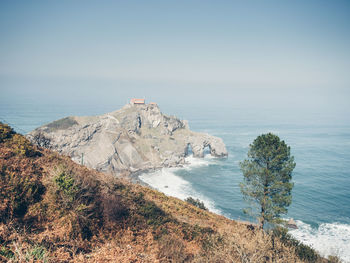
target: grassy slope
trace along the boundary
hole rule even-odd
[[[279,238],[271,236],[249,224],[240,223],[198,208],[178,199],[166,196],[160,192],[116,178],[111,175],[99,173],[72,162],[69,158],[50,151],[33,146],[22,136],[13,132],[11,128],[0,123],[0,219],[0,261],[57,262],[303,262],[297,254],[298,244],[289,242],[281,242]],[[309,257],[315,261],[325,261],[317,257]]]

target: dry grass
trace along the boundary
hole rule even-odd
[[[4,200],[0,206],[0,261],[19,262],[302,262],[295,251],[295,247],[282,242],[278,237],[273,237],[251,225],[237,222],[201,209],[175,198],[169,197],[157,191],[116,178],[111,175],[99,173],[74,163],[69,158],[50,151],[38,148],[28,143],[24,138],[14,134],[10,129],[0,125],[0,163],[1,177],[0,192]],[[27,181],[42,185],[42,191],[32,191],[30,187],[26,187],[26,209],[21,213],[13,213],[18,186],[31,185]],[[14,182],[9,185],[8,177],[10,173]]]

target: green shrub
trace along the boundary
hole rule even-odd
[[[165,223],[169,221],[169,219],[165,212],[155,205],[155,203],[148,201],[150,202],[145,202],[145,204],[139,207],[139,213],[147,220],[147,224],[156,226],[160,226]]]
[[[185,199],[185,201],[199,208],[204,210],[208,210],[205,206],[203,202],[201,200],[192,198],[193,197],[187,197],[189,198]]]
[[[45,248],[46,247],[39,246],[37,245],[31,248],[31,249],[27,251],[26,256],[25,256],[27,261],[36,260],[43,260],[45,262],[47,261],[46,256],[47,252]]]
[[[9,126],[6,124],[0,122],[0,143],[4,142],[7,139],[11,138],[15,133],[13,129]]]
[[[204,237],[202,240],[202,249],[205,253],[209,254],[219,247],[223,246],[225,244],[223,236],[219,234],[206,234],[208,235],[204,235]]]
[[[25,215],[27,211],[29,206],[40,201],[41,197],[45,190],[44,186],[41,183],[37,176],[27,176],[22,174],[17,171],[12,171],[3,165],[0,169],[0,199],[2,200],[2,204],[0,207],[0,221],[6,221],[15,218],[21,218]]]
[[[10,249],[5,246],[1,246],[0,249],[0,256],[2,256],[8,259],[12,259],[14,256],[14,254]]]
[[[15,134],[12,138],[11,146],[16,154],[19,155],[28,157],[32,157],[36,155],[37,153],[34,148],[32,144],[23,136],[19,134]]]
[[[329,257],[328,255],[327,261],[328,259],[328,263],[342,263],[341,259],[337,256],[334,256],[330,255]]]
[[[6,143],[6,146],[12,149],[13,152],[17,155],[29,157],[32,157],[40,154],[36,151],[31,143],[23,136],[19,134],[18,134],[9,126],[0,122],[0,143]]]
[[[274,228],[272,233],[272,237],[278,237],[281,241],[281,242],[290,247],[294,247],[296,252],[296,253],[300,259],[309,262],[317,262],[321,258],[320,257],[316,251],[312,248],[304,244],[303,244],[294,238],[289,234],[287,229],[282,227],[278,227]]]
[[[100,190],[96,180],[89,176],[75,175],[73,171],[63,166],[57,168],[55,172],[56,174],[53,178],[54,187],[53,190],[53,195],[55,199],[53,201],[54,205],[58,211],[70,221],[72,228],[69,232],[71,238],[76,238],[80,236],[83,239],[89,239],[96,233],[103,223],[103,208],[99,199],[99,194]]]
[[[13,242],[15,248],[14,252],[10,251],[7,248],[6,251],[0,248],[0,256],[1,254],[2,256],[1,251],[5,251],[6,255],[3,255],[5,258],[10,259],[10,262],[41,262],[45,263],[49,261],[48,254],[46,248],[40,245],[32,245],[29,243]]]
[[[62,199],[65,204],[65,206],[71,206],[73,202],[77,197],[78,191],[78,187],[75,183],[75,182],[74,178],[72,174],[68,173],[64,170],[63,170],[58,173],[58,175],[54,177],[54,181],[56,185],[57,189],[56,194],[60,198]]]

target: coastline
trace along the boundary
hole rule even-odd
[[[204,158],[199,157],[187,156],[184,164],[168,167],[170,166],[143,170],[132,173],[130,177],[131,181],[151,188],[173,197],[183,200],[189,197],[201,200],[209,210],[214,213],[225,217],[231,219],[229,215],[225,214],[222,210],[217,207],[213,199],[195,189],[194,185],[177,173],[188,172],[195,169],[208,166],[216,162],[220,158],[214,157],[208,154]]]
[[[133,171],[128,171],[129,173],[126,177],[130,182],[139,184],[145,186],[147,186],[153,189],[155,189],[155,188],[145,182],[139,177],[143,175],[143,174],[147,174],[152,173],[159,172],[163,169],[180,169],[185,167],[185,165],[189,165],[189,163],[184,163],[186,164],[179,164],[175,166],[164,166],[156,167],[152,168],[142,169],[132,172]]]
[[[297,218],[296,219],[298,230],[289,229],[288,232],[295,238],[302,243],[311,246],[321,254],[325,256],[337,254],[346,262],[350,262],[350,256],[347,252],[347,245],[346,241],[350,235],[350,225],[342,223],[335,222],[321,223],[316,226],[312,226]],[[170,187],[164,188],[165,183],[159,185],[164,187],[157,187],[141,179],[140,177],[148,174],[152,177],[157,177],[157,181],[161,181],[159,176],[163,176],[164,180],[168,176],[172,174],[182,179],[182,177],[174,173],[177,169],[184,169],[193,173],[195,173],[196,165],[186,162],[186,164],[174,167],[160,167],[138,171],[130,174],[130,179],[133,183],[137,183],[139,184],[161,192],[167,195],[184,200],[180,195],[183,193],[169,194]],[[213,203],[209,210],[211,212],[235,221],[249,225],[255,225],[255,223],[248,220],[233,217],[220,210],[214,209],[217,204],[217,200],[211,200]],[[211,159],[210,157],[208,158],[199,158],[198,161],[206,161],[208,166]],[[196,168],[205,165],[204,162]],[[336,246],[331,246],[330,243],[338,245]],[[342,237],[340,242],[337,237]],[[199,192],[197,193],[200,195],[203,193]],[[205,201],[208,203],[208,200],[200,200]],[[164,176],[160,174],[165,173]],[[194,196],[193,197],[198,198],[198,196]]]

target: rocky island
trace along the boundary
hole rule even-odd
[[[162,114],[156,103],[145,104],[143,100],[134,99],[120,110],[98,116],[72,117],[67,117],[53,122],[38,128],[28,134],[27,138],[35,144],[58,152],[71,157],[73,161],[80,163],[100,171],[118,174],[125,172],[135,172],[166,167],[180,166],[185,164],[185,157],[192,151],[194,157],[202,158],[206,149],[215,157],[224,157],[228,155],[223,139],[206,134],[190,131],[187,121],[181,120],[175,117]]]

